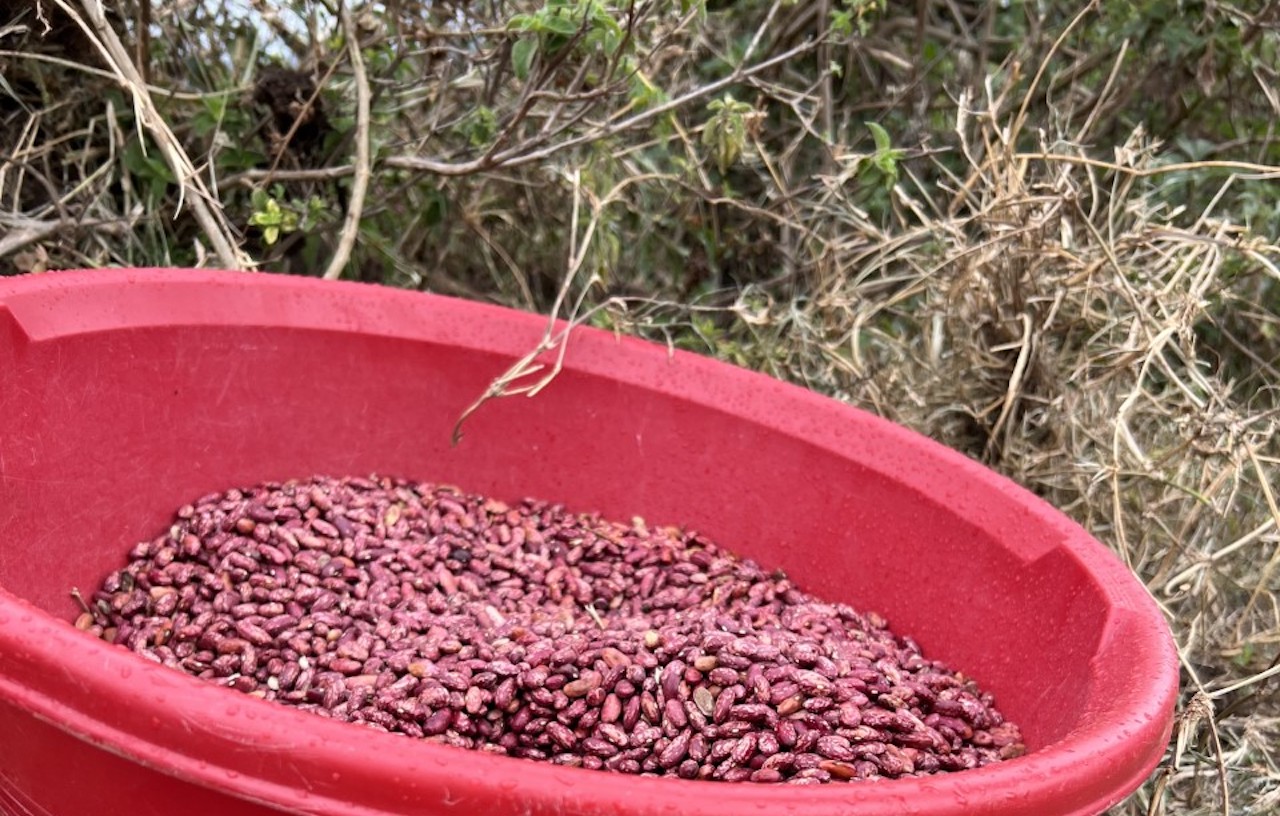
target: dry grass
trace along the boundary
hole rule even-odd
[[[547,73],[541,96],[511,84],[503,32],[455,33],[374,36],[362,12],[333,18],[348,33],[365,31],[365,57],[255,3],[261,22],[311,61],[291,129],[250,106],[230,146],[231,112],[207,132],[192,125],[196,115],[264,87],[239,39],[200,46],[220,50],[198,70],[182,48],[134,68],[120,40],[89,24],[100,53],[55,46],[81,36],[64,27],[41,39],[33,13],[0,24],[0,270],[206,262],[210,254],[286,268],[337,273],[552,311],[691,347],[804,384],[911,426],[1011,476],[1075,518],[1122,557],[1165,611],[1179,646],[1184,678],[1174,741],[1157,775],[1114,813],[1186,815],[1276,813],[1280,804],[1280,478],[1280,244],[1240,218],[1243,187],[1280,173],[1264,162],[1272,141],[1202,161],[1170,161],[1168,147],[1120,116],[1162,77],[1126,80],[1127,40],[1103,55],[1072,46],[1070,19],[1054,35],[1035,28],[1018,51],[964,4],[909,4],[854,43],[812,38],[826,21],[810,6],[763,2],[735,34],[681,16],[653,24],[645,68],[671,95],[650,114],[585,83],[586,70]],[[285,198],[323,197],[328,215],[269,246],[250,224],[249,191],[285,185]],[[467,113],[483,93],[516,106],[511,135],[525,122],[554,136],[466,152]],[[909,108],[933,129],[899,157],[838,134],[863,133],[861,119]],[[749,102],[740,157],[718,168],[705,103],[729,87]],[[956,72],[973,75],[952,96],[924,93],[922,38],[937,36],[958,54]],[[890,88],[859,109],[827,63]],[[533,356],[489,395],[541,389],[548,371],[532,368]],[[690,68],[734,49],[752,59],[712,81]],[[261,149],[262,162],[235,170],[222,162],[231,146]],[[1276,36],[1267,17],[1242,15],[1242,32]],[[451,206],[444,226],[425,223],[438,198]],[[150,4],[124,4],[123,31]],[[156,6],[156,24],[195,36]],[[1171,188],[1201,191],[1175,208]],[[550,329],[539,352],[554,349],[563,337]],[[457,59],[463,51],[482,61],[474,71]],[[1011,55],[989,72],[997,46]]]
[[[1274,809],[1280,796],[1280,700],[1273,677],[1280,645],[1278,512],[1269,485],[1277,483],[1276,374],[1280,248],[1203,212],[1189,228],[1150,208],[1128,167],[1110,169],[1013,155],[994,138],[999,131],[989,122],[975,125],[988,144],[973,171],[986,177],[969,188],[955,214],[884,240],[835,246],[833,262],[841,268],[790,325],[798,340],[785,364],[807,380],[927,433],[1001,470],[1066,511],[1121,555],[1165,610],[1180,648],[1185,692],[1177,746],[1158,778],[1121,811],[1131,813],[1262,813]],[[1139,145],[1134,161],[1140,169],[1150,160]],[[796,312],[788,305],[774,311],[778,320]],[[1054,152],[1080,155],[1066,144]]]
[[[1152,186],[1167,172],[1197,173],[1229,194],[1235,173],[1278,173],[1278,169],[1205,166],[1161,168],[1157,146],[1136,131],[1110,162],[1062,139],[1029,153],[1013,149],[1011,101],[994,96],[962,105],[956,128],[965,149],[967,171],[939,187],[918,183],[907,161],[905,178],[892,189],[897,221],[887,227],[862,216],[847,195],[857,156],[823,176],[794,208],[792,256],[812,259],[801,271],[812,283],[790,298],[758,286],[738,293],[727,329],[705,339],[705,349],[812,387],[916,429],[1005,473],[1068,513],[1119,554],[1145,584],[1168,618],[1182,659],[1183,689],[1173,744],[1156,776],[1112,813],[1132,816],[1269,813],[1280,807],[1280,521],[1273,485],[1280,483],[1280,246],[1206,210],[1196,213],[1167,211],[1153,203]],[[694,326],[707,311],[643,299],[615,302],[617,324],[669,340],[673,323]]]

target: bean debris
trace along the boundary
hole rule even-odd
[[[805,785],[970,769],[1024,753],[1020,732],[973,681],[922,655],[912,638],[892,633],[881,616],[810,597],[784,575],[732,555],[693,531],[613,522],[531,498],[512,505],[445,486],[375,476],[271,483],[209,495],[181,508],[168,532],[133,548],[127,566],[107,577],[74,625],[173,669],[327,718],[457,746],[568,766],[680,778]]]

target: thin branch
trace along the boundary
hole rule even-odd
[[[52,65],[88,75],[109,79],[119,79],[114,72],[51,55],[31,52],[0,49],[0,57],[16,58],[25,61]],[[199,101],[223,97],[241,96],[247,89],[244,85],[199,93],[159,87],[149,84],[144,86],[150,93],[163,95],[167,99],[186,101]],[[6,29],[0,29],[0,37],[6,33]]]
[[[456,422],[451,435],[451,444],[455,446],[462,440],[462,428],[467,419],[486,403],[493,399],[522,394],[532,396],[548,384],[560,372],[567,344],[567,330],[556,333],[556,320],[584,259],[600,210],[590,223],[581,254],[576,249],[582,194],[580,170],[575,170],[569,175],[573,188],[573,206],[571,214],[569,258],[568,268],[549,314],[549,322],[543,336],[533,348],[494,380],[480,396],[462,412]],[[555,348],[558,344],[562,347],[552,370],[531,385],[514,387],[516,383],[544,370],[546,366],[535,361],[545,352]]]
[[[469,175],[496,167],[513,167],[542,161],[564,150],[589,143],[603,140],[646,124],[668,113],[790,60],[816,47],[816,43],[811,40],[749,67],[741,67],[728,76],[704,86],[699,87],[669,101],[622,120],[581,135],[530,152],[522,152],[523,146],[513,148],[487,160],[479,159],[467,162],[451,163],[413,156],[392,157],[385,164],[401,169],[419,170],[445,176]]]
[[[281,181],[305,181],[309,182],[338,180],[352,175],[356,170],[355,165],[346,164],[310,169],[251,169],[228,175],[220,182],[225,186],[239,185],[249,188],[258,187],[262,182]],[[395,167],[389,162],[383,162],[389,167]]]
[[[306,42],[298,38],[280,16],[275,4],[264,0],[252,0],[252,6],[271,29],[274,36],[278,37],[293,53],[300,62],[305,62],[309,55],[310,48]]]
[[[621,192],[634,185],[656,180],[670,180],[668,175],[654,173],[632,176],[620,181],[601,199],[582,189],[581,171],[576,169],[568,174],[573,190],[573,205],[570,218],[568,264],[558,292],[548,316],[548,324],[543,336],[532,349],[491,382],[487,389],[463,411],[455,423],[450,442],[455,446],[462,440],[462,429],[467,419],[486,403],[494,399],[522,395],[534,397],[556,379],[563,368],[569,333],[600,307],[596,307],[583,314],[582,307],[592,284],[600,280],[594,273],[580,292],[565,320],[566,325],[558,331],[556,326],[561,311],[586,259],[602,216],[607,208],[620,199]],[[591,216],[580,240],[578,234],[583,195],[590,198]],[[549,370],[546,364],[535,362],[540,355],[553,349],[557,354]],[[536,381],[526,384],[518,384],[540,374]]]
[[[1050,63],[1065,41],[1087,15],[1096,10],[1099,0],[1092,0],[1084,6],[1064,29],[1052,45],[1048,53],[1041,62],[1024,97],[1021,105],[1010,129],[1008,141],[1010,145],[1015,144],[1018,136],[1024,126],[1029,109],[1040,83]],[[994,12],[990,9],[989,14]]]
[[[1251,175],[1242,177],[1246,180],[1272,180],[1280,178],[1280,166],[1229,160],[1220,160],[1174,163],[1143,168],[1126,166],[1118,163],[1072,155],[1047,153],[1032,153],[1028,152],[1015,154],[1014,158],[1020,161],[1025,160],[1051,161],[1075,164],[1102,169],[1140,178],[1156,176],[1177,172],[1197,171],[1215,169],[1240,171]]]
[[[1024,380],[1033,347],[1032,322],[1027,313],[1023,312],[1020,316],[1023,327],[1021,339],[1018,343],[1019,350],[1014,369],[1010,377],[1005,396],[1001,403],[1001,409],[997,419],[991,430],[984,452],[984,460],[990,461],[993,454],[999,451],[1007,451],[1010,447],[1008,437],[1012,424],[1007,424],[1014,409],[1021,397]],[[1002,435],[1006,437],[1003,441],[999,440]]]
[[[358,32],[348,6],[344,3],[341,8],[341,17],[348,47],[356,89],[357,107],[356,115],[355,176],[353,180],[350,199],[341,236],[333,257],[323,276],[326,280],[338,280],[347,263],[358,236],[362,212],[371,174],[370,133],[370,105],[371,93],[361,53]]]
[[[131,224],[123,220],[92,220],[76,221],[72,219],[44,220],[0,216],[0,223],[7,231],[0,239],[0,258],[59,233],[75,229],[91,229],[116,234],[120,234],[131,228]]]
[[[603,126],[581,135],[534,150],[529,150],[529,144],[520,145],[498,154],[463,162],[447,162],[410,155],[391,156],[377,163],[382,168],[425,172],[447,177],[460,177],[503,168],[521,166],[542,161],[564,150],[605,139],[646,124],[661,116],[758,74],[774,66],[792,59],[816,47],[816,42],[808,41],[783,53],[750,67],[740,68],[725,78],[695,89],[665,103],[609,125]],[[358,171],[356,165],[340,165],[331,167],[303,170],[270,170],[251,169],[228,176],[223,183],[250,186],[265,179],[296,181],[327,181],[346,177]]]

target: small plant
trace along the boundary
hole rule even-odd
[[[282,204],[280,198],[282,191],[277,188],[274,195],[260,188],[254,190],[251,197],[253,211],[249,218],[249,225],[259,228],[264,243],[268,246],[274,245],[282,236],[301,230],[305,230],[317,224],[323,219],[326,209],[324,202],[316,195],[305,202],[289,201]]]
[[[737,161],[743,152],[752,133],[758,126],[763,115],[755,110],[750,104],[736,100],[730,93],[721,98],[712,101],[706,106],[711,115],[704,128],[702,136],[703,144],[710,148],[722,175]]]
[[[875,144],[875,150],[866,160],[865,167],[879,177],[882,184],[886,189],[892,188],[898,181],[899,170],[898,165],[904,155],[904,151],[894,148],[890,137],[885,128],[874,122],[865,122],[866,126],[871,133]]]
[[[852,35],[855,31],[861,36],[866,36],[870,30],[873,17],[885,10],[885,0],[841,0],[838,8],[832,9],[830,13],[831,27],[832,32],[840,36],[847,37]]]

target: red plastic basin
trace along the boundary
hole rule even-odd
[[[537,398],[493,401],[471,418],[460,446],[450,447],[450,432],[461,411],[544,332],[543,318],[476,304],[376,287],[254,274],[169,270],[114,270],[0,279],[0,813],[70,816],[477,814],[481,816],[745,816],[1057,815],[1099,813],[1137,787],[1157,764],[1169,737],[1176,686],[1175,651],[1157,607],[1121,563],[1073,522],[1016,485],[919,435],[826,398],[714,361],[594,330],[574,331],[562,375]],[[881,613],[927,651],[977,679],[1024,730],[1029,755],[978,770],[929,778],[803,788],[624,777],[475,753],[332,722],[174,673],[73,629],[72,587],[93,590],[133,544],[166,528],[176,507],[208,492],[270,479],[376,472],[447,482],[506,499],[533,495],[611,516],[690,525],[768,567],[781,566],[811,592]]]

